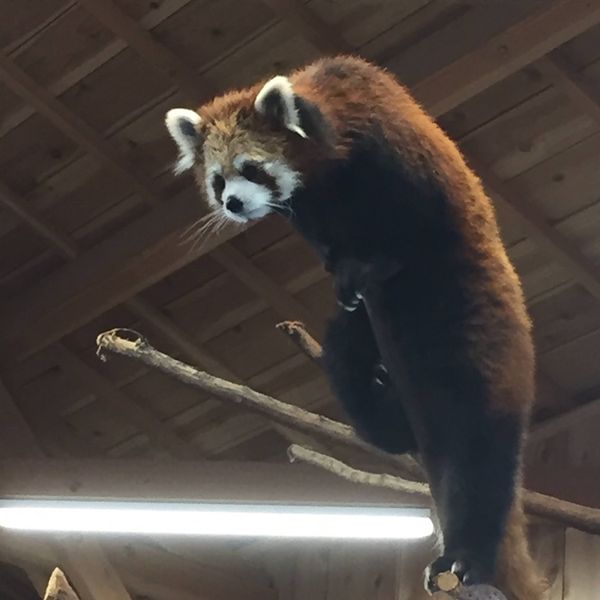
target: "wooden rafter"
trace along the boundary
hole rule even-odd
[[[75,375],[81,376],[110,407],[148,435],[158,446],[168,451],[172,456],[186,459],[197,458],[200,452],[198,448],[180,438],[170,427],[162,422],[136,401],[115,386],[111,382],[89,366],[63,345],[57,344],[55,348],[55,356],[68,371]],[[146,301],[134,296],[126,302],[127,307],[137,316],[157,329],[181,351],[195,362],[225,377],[235,379],[235,375],[225,366],[194,342],[171,320]],[[8,206],[31,227],[49,241],[51,246],[67,259],[74,260],[78,255],[76,244],[69,236],[60,232],[26,206],[26,203],[0,182],[0,200],[10,202]]]
[[[0,202],[33,230],[48,241],[59,254],[65,258],[70,259],[75,259],[79,253],[76,243],[60,231],[41,216],[36,214],[32,208],[28,206],[4,183],[0,181]]]
[[[198,104],[215,93],[218,88],[204,76],[201,76],[177,58],[172,52],[168,51],[155,41],[151,33],[147,31],[118,7],[110,0],[78,0],[81,5],[108,28],[146,59],[147,64],[161,71],[167,73],[180,88],[194,103]]]
[[[289,464],[223,460],[213,461],[178,462],[166,460],[114,459],[21,459],[0,459],[0,476],[4,496],[9,497],[25,497],[39,494],[40,489],[48,497],[142,500],[149,498],[158,501],[299,503],[305,502],[355,505],[411,502],[410,497],[348,483],[309,467]]]
[[[72,69],[66,71],[57,79],[51,82],[48,88],[55,96],[59,96],[119,54],[127,46],[121,39],[116,38],[105,46]],[[148,12],[139,23],[148,31],[161,24],[180,10],[186,7],[193,0],[163,0],[158,8]],[[20,107],[10,114],[3,118],[0,124],[0,138],[33,115],[35,111],[29,106],[25,105]],[[257,32],[253,32],[248,36],[239,40],[236,47],[241,47],[249,40],[254,38]],[[266,30],[274,24],[271,20],[260,29]],[[200,69],[205,70],[215,61],[211,60]],[[11,57],[13,57],[9,49],[5,49]],[[40,29],[44,29],[44,24],[40,24]]]
[[[342,36],[334,27],[327,24],[321,19],[302,2],[299,0],[263,0],[263,3],[267,5],[281,17],[294,25],[306,39],[307,39],[318,49],[324,53],[352,52],[352,47],[344,40]]]
[[[447,112],[515,72],[532,63],[566,42],[589,29],[600,22],[600,4],[586,0],[558,0],[550,3],[545,3],[543,8],[488,40],[483,46],[450,64],[413,88],[414,94],[427,108],[432,115],[438,116]]]
[[[550,78],[556,87],[562,90],[579,108],[583,112],[590,115],[600,125],[600,100],[597,95],[579,73],[576,73],[557,52],[544,58],[537,62],[542,69]]]
[[[168,426],[150,412],[139,402],[113,385],[110,381],[88,365],[81,359],[63,345],[58,344],[54,346],[56,361],[69,373],[78,378],[91,387],[96,396],[109,407],[109,411],[122,416],[149,436],[159,448],[164,448],[174,457],[184,459],[194,459],[200,456],[200,449],[193,446],[181,438]]]
[[[84,548],[78,548],[75,553],[70,545],[56,542],[52,544],[53,551],[61,562],[66,563],[68,571],[77,587],[84,586],[88,593],[84,596],[84,600],[100,600],[106,598],[110,598],[114,600],[133,600],[116,571],[95,542],[89,541]],[[2,415],[0,422],[0,437],[2,456],[29,456],[36,460],[44,459],[43,452],[37,444],[35,437],[24,418],[6,386],[0,380],[0,411]],[[11,443],[5,447],[4,443]]]
[[[54,125],[79,145],[83,149],[116,174],[130,182],[143,201],[153,205],[160,200],[151,187],[146,186],[142,179],[136,174],[136,170],[124,156],[117,156],[117,150],[82,119],[70,110],[44,88],[38,84],[3,53],[0,51],[0,79],[13,91],[31,105]]]
[[[37,334],[28,332],[28,323],[19,322],[21,326],[17,331],[10,326],[20,320],[9,310],[8,327],[14,334],[3,344],[9,353],[18,350],[20,355],[25,355],[48,344],[117,303],[214,248],[224,239],[230,238],[234,231],[227,232],[221,240],[214,238],[208,241],[202,252],[197,251],[187,254],[180,245],[180,236],[185,220],[173,228],[173,221],[182,217],[186,207],[177,209],[176,202],[171,205],[167,221],[159,224],[164,234],[158,236],[155,224],[152,235],[141,232],[142,220],[119,233],[111,242],[124,250],[123,255],[117,259],[114,251],[110,257],[81,257],[73,267],[73,278],[78,279],[78,274],[85,269],[88,275],[83,278],[88,283],[70,288],[69,299],[61,305],[48,298],[35,325]],[[511,27],[502,34],[509,39],[518,33],[520,40],[518,49],[528,60],[509,60],[496,73],[496,79],[491,80],[488,73],[479,73],[474,86],[474,71],[464,65],[479,65],[489,51],[489,43],[481,50],[475,50],[444,69],[446,85],[442,86],[438,74],[433,75],[416,87],[422,92],[428,90],[430,104],[443,101],[451,88],[463,101],[532,60],[539,58],[540,47],[547,51],[594,25],[600,17],[600,9],[579,0],[565,0],[553,4],[535,18],[531,17]],[[131,235],[134,230],[145,239],[151,238],[148,245],[144,245],[144,256],[138,253],[127,255],[126,248],[135,245]],[[57,273],[56,277],[50,276],[44,287],[52,285],[54,279],[65,281],[65,273]],[[447,73],[458,73],[456,82],[450,81]],[[544,44],[540,42],[539,26],[545,37]],[[94,285],[89,285],[90,273],[94,273]],[[53,286],[53,298],[60,286]],[[469,73],[468,80],[458,72]],[[100,254],[96,248],[88,254]],[[110,270],[107,263],[111,263],[115,271]],[[97,265],[90,271],[89,263]],[[24,308],[30,300],[25,300]],[[35,297],[31,302],[37,304]]]

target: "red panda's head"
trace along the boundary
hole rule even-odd
[[[196,111],[179,108],[170,110],[166,116],[166,126],[179,148],[179,158],[175,169],[177,173],[193,168],[200,188],[204,192],[210,206],[232,220],[242,223],[261,218],[286,205],[296,190],[302,186],[307,165],[327,146],[324,136],[324,120],[316,105],[296,95],[289,79],[278,75],[263,85],[227,94],[214,100]]]

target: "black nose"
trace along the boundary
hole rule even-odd
[[[229,196],[226,201],[225,205],[227,209],[233,213],[238,213],[242,212],[243,208],[243,203],[238,197],[234,196]]]

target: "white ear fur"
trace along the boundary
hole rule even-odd
[[[179,157],[174,169],[175,173],[179,174],[184,171],[193,167],[195,161],[197,148],[199,141],[199,134],[197,130],[197,126],[201,120],[200,116],[193,110],[180,108],[176,108],[168,111],[165,118],[165,122],[167,129],[179,148]]]
[[[275,76],[266,83],[258,94],[255,100],[254,105],[256,111],[263,116],[267,114],[267,104],[274,101],[278,102],[282,110],[283,125],[289,130],[294,132],[304,138],[308,136],[301,127],[298,112],[295,106],[293,87],[289,79],[283,76]]]

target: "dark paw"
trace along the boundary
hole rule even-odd
[[[380,363],[375,368],[373,374],[373,381],[375,385],[382,386],[387,386],[390,382],[389,374],[387,369],[384,365]]]
[[[340,306],[346,310],[351,311],[356,310],[362,300],[363,293],[368,284],[370,269],[370,265],[351,259],[341,261],[335,266],[334,279],[334,283],[337,301]]]
[[[438,591],[437,578],[441,573],[450,572],[455,574],[460,582],[465,585],[471,585],[492,583],[493,576],[493,572],[474,561],[467,558],[461,558],[443,555],[430,564],[425,573],[425,587],[431,593]]]

